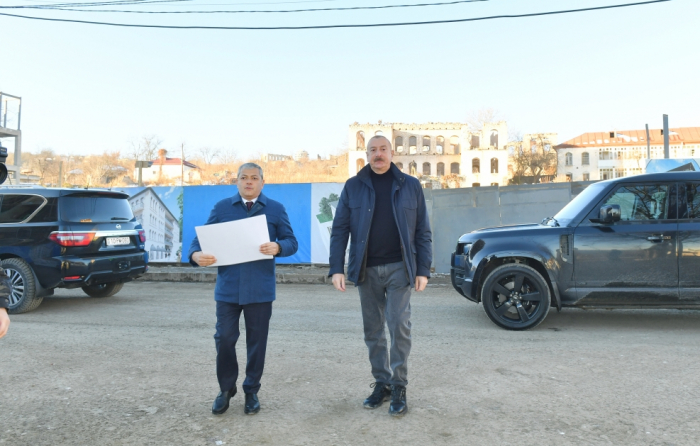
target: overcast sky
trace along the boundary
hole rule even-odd
[[[347,145],[348,126],[354,122],[464,122],[471,112],[484,108],[498,109],[512,132],[558,132],[560,142],[586,132],[661,127],[663,113],[669,114],[671,126],[700,126],[700,59],[698,55],[700,0],[674,0],[666,3],[563,15],[418,26],[337,29],[256,31],[149,29],[48,22],[0,16],[0,91],[22,97],[23,150],[34,152],[47,147],[65,154],[87,154],[119,150],[127,154],[130,141],[151,133],[160,136],[166,149],[174,150],[184,141],[191,153],[204,146],[235,150],[241,158],[265,152],[290,154],[303,148],[313,155],[334,153]],[[549,11],[626,3],[632,0],[492,0],[454,5],[376,10],[271,14],[177,14],[157,15],[4,9],[0,12],[36,16],[125,23],[220,26],[288,26],[440,20]],[[432,0],[298,1],[193,0],[172,4],[113,7],[132,10],[297,9],[423,3]],[[0,0],[0,6],[47,4],[58,0]]]

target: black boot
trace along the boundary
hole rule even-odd
[[[369,409],[374,409],[380,406],[387,400],[388,400],[391,394],[391,390],[389,385],[384,383],[376,382],[372,384],[371,383],[370,387],[374,387],[372,394],[364,401],[363,406]]]
[[[234,389],[227,391],[221,391],[217,396],[213,404],[212,409],[213,414],[224,414],[229,407],[229,402],[232,397],[236,394],[237,391],[235,387]]]
[[[407,411],[406,390],[406,386],[394,385],[391,388],[391,402],[389,412],[391,416],[399,417],[404,415]]]
[[[245,401],[244,414],[257,414],[260,410],[260,404],[258,398],[256,394],[246,393],[245,396]]]

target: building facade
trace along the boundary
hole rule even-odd
[[[557,173],[560,178],[570,181],[588,181],[609,179],[630,176],[645,173],[645,168],[649,159],[664,159],[664,135],[661,129],[650,129],[648,141],[645,129],[635,130],[584,133],[555,147],[558,156]],[[696,158],[700,156],[700,127],[669,128],[669,158]],[[647,141],[649,145],[650,157],[647,153]]]
[[[181,243],[180,228],[178,220],[158,196],[152,188],[147,187],[128,199],[135,217],[142,225],[146,234],[146,250],[149,254],[149,261],[172,262],[179,262]]]
[[[376,124],[363,124],[355,123],[349,126],[348,141],[349,152],[348,159],[348,175],[353,176],[367,164],[366,145],[370,138],[376,135],[383,135],[391,141],[394,151],[393,161],[402,172],[421,178],[425,184],[446,176],[455,175],[462,186],[508,185],[508,154],[506,147],[508,133],[505,121],[484,124],[481,130],[477,131],[470,130],[469,125],[464,123],[431,123],[419,124],[385,123],[380,122]]]

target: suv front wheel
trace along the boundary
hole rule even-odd
[[[113,282],[109,283],[99,284],[95,285],[83,286],[82,290],[88,295],[96,298],[109,297],[114,295],[120,291],[124,285],[123,283]]]
[[[500,327],[511,330],[526,330],[534,327],[541,323],[547,316],[551,303],[550,290],[546,281],[538,271],[531,267],[523,264],[512,263],[499,266],[489,274],[483,285],[481,299],[486,313],[491,320]]]
[[[30,265],[20,258],[11,258],[2,261],[2,265],[9,279],[11,287],[9,297],[10,304],[9,313],[14,314],[27,312],[35,309],[41,304],[43,297],[36,297],[36,285],[34,273]]]

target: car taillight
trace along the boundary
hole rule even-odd
[[[53,232],[49,235],[49,239],[63,247],[83,246],[87,246],[91,243],[95,236],[95,232]]]
[[[138,233],[140,242],[144,243],[146,241],[145,230],[138,230]]]

